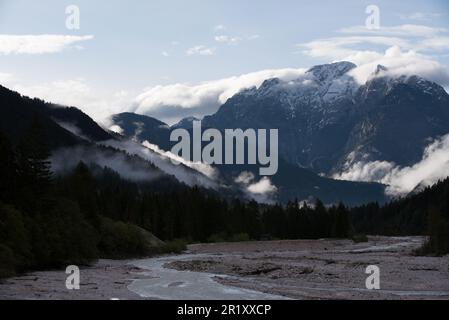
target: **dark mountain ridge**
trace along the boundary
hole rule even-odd
[[[85,138],[96,142],[113,139],[113,137],[88,116],[79,110],[73,107],[65,107],[45,102],[39,99],[32,99],[15,92],[4,87],[0,86],[0,127],[5,134],[15,143],[21,138],[33,120],[38,120],[41,124],[43,130],[46,137],[49,148],[53,150],[62,147],[72,146],[81,143],[85,143]],[[64,128],[67,124],[73,126],[82,132],[83,137]]]

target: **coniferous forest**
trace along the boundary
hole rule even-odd
[[[113,258],[136,257],[182,249],[183,243],[283,239],[349,238],[362,234],[403,235],[432,235],[421,253],[443,254],[449,252],[449,179],[416,195],[381,206],[375,203],[355,208],[347,208],[342,204],[326,206],[318,200],[313,205],[292,201],[287,204],[263,205],[256,202],[236,199],[226,199],[213,192],[197,187],[179,186],[162,192],[157,189],[124,180],[119,174],[108,168],[90,167],[81,162],[70,174],[56,177],[51,171],[48,149],[38,122],[34,120],[18,144],[12,144],[4,134],[0,135],[0,276],[7,276],[28,270],[57,267],[70,264],[86,264],[99,258]],[[148,240],[149,232],[167,243],[165,247],[154,248]]]

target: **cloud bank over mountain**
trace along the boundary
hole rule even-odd
[[[276,78],[287,81],[296,79],[304,76],[307,69],[280,69],[278,70],[266,70],[228,78],[205,82],[197,85],[183,84],[162,85],[149,88],[137,97],[130,111],[155,117],[171,124],[176,122],[183,118],[191,116],[200,118],[213,113],[232,96],[240,91],[254,86],[259,87],[265,79]],[[372,76],[378,65],[387,67],[389,75],[394,76],[406,75],[410,76],[417,75],[441,85],[448,91],[449,85],[449,69],[438,62],[425,55],[416,52],[412,50],[404,51],[396,44],[395,40],[389,39],[386,43],[392,45],[383,52],[352,52],[345,60],[356,63],[357,67],[347,74],[353,77],[359,85],[363,84]],[[323,44],[319,43],[314,45],[321,50]],[[343,59],[334,59],[338,61]]]
[[[276,78],[289,81],[302,76],[307,69],[299,68],[284,68],[282,69],[269,69],[198,83],[175,82],[170,84],[154,85],[144,89],[135,88],[130,92],[123,90],[104,92],[90,83],[89,79],[72,77],[35,84],[25,82],[16,75],[0,71],[0,82],[10,88],[28,96],[41,98],[51,102],[78,107],[98,121],[104,123],[111,113],[133,112],[155,117],[170,124],[176,123],[183,118],[193,116],[198,118],[215,113],[219,107],[235,94],[244,89],[255,86],[259,87],[265,79]],[[441,85],[449,91],[449,71],[447,66],[441,63],[449,52],[449,29],[418,24],[402,24],[386,26],[382,25],[379,29],[370,30],[364,26],[350,26],[337,29],[325,38],[317,38],[307,42],[292,44],[298,56],[304,56],[317,60],[317,64],[325,62],[348,61],[355,63],[357,67],[349,73],[360,84],[364,84],[379,64],[386,66],[390,75],[418,75]],[[82,49],[81,45],[95,39],[92,35],[79,36],[57,35],[0,35],[0,55],[57,53],[70,49]],[[249,40],[260,36],[231,35],[223,33],[227,28],[221,25],[215,28],[214,43],[235,44],[244,39]],[[204,45],[188,47],[184,55],[212,55],[216,53],[213,47]]]
[[[421,161],[412,166],[406,167],[402,167],[398,166],[394,163],[385,161],[361,162],[357,162],[343,172],[334,175],[334,178],[342,180],[359,181],[373,181],[382,183],[388,185],[386,193],[391,196],[402,196],[406,195],[414,190],[418,187],[423,187],[430,186],[443,179],[449,176],[449,134],[430,144],[424,151],[423,157]]]
[[[265,70],[217,80],[204,82],[199,84],[175,84],[162,86],[162,85],[149,88],[139,95],[136,99],[131,111],[140,114],[150,115],[169,123],[174,123],[185,117],[190,116],[201,117],[216,112],[220,106],[224,103],[231,97],[243,89],[255,86],[258,87],[262,84],[264,80],[271,78],[279,78],[287,81],[297,78],[305,73],[306,69],[299,69],[289,68],[287,69]]]

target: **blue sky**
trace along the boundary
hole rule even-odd
[[[449,3],[445,1],[362,1],[358,0],[328,1],[300,1],[184,0],[122,1],[0,0],[0,83],[27,94],[56,102],[76,105],[97,119],[102,118],[109,112],[139,110],[150,115],[164,115],[159,112],[166,100],[173,104],[170,93],[178,97],[187,94],[192,101],[205,94],[207,102],[210,94],[221,94],[224,89],[198,88],[198,84],[266,70],[297,69],[346,58],[347,49],[363,52],[374,51],[382,53],[398,43],[402,53],[413,51],[425,56],[426,61],[433,61],[444,70],[449,64]],[[383,33],[373,41],[364,39],[373,36],[355,28],[364,25],[367,17],[366,7],[372,4],[379,6]],[[67,5],[77,5],[80,10],[80,30],[68,30],[65,25],[66,15],[65,10]],[[185,110],[190,108],[201,115],[204,108],[192,102],[181,107]],[[370,59],[357,57],[350,51],[347,57],[363,64]],[[42,35],[68,36],[65,40],[39,37]],[[36,41],[42,41],[43,52],[35,52]],[[338,42],[346,51],[330,46]],[[37,37],[17,39],[13,37],[24,35]],[[24,41],[35,41],[24,48]],[[444,79],[445,75],[437,74],[436,79]],[[148,101],[148,91],[154,96]],[[182,111],[180,117],[190,114]],[[266,77],[265,72],[256,77]],[[56,49],[44,48],[57,45]]]

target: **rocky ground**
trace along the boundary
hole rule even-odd
[[[64,270],[60,270],[37,272],[18,277],[7,279],[0,282],[0,300],[9,300],[13,299],[28,300],[50,300],[54,299],[59,300],[99,300],[122,299],[141,299],[140,296],[127,289],[127,286],[134,280],[142,276],[142,270],[130,264],[129,261],[105,260],[101,260],[91,267],[81,267],[80,278],[80,290],[68,290],[66,287],[66,281],[67,275]]]
[[[384,237],[370,237],[370,242],[357,244],[349,240],[310,240],[290,241],[195,245],[190,247],[191,254],[211,254],[208,258],[172,262],[167,266],[179,270],[188,270],[226,275],[231,277],[217,277],[217,281],[221,283],[283,296],[295,299],[449,299],[449,257],[418,257],[413,255],[413,250],[419,247],[425,239],[418,237],[390,238]],[[371,291],[366,289],[366,268],[371,265],[378,266],[380,270],[380,290]]]
[[[129,261],[100,260],[96,265],[81,270],[81,290],[70,291],[65,288],[65,271],[52,271],[32,273],[24,276],[5,280],[0,285],[0,299],[140,299],[144,298],[163,299],[224,299],[228,298],[269,299],[285,298],[296,299],[449,299],[449,257],[417,257],[411,253],[422,244],[424,239],[419,237],[390,238],[386,237],[370,237],[369,242],[356,244],[349,240],[307,240],[206,244],[191,245],[185,255]],[[379,266],[381,290],[367,290],[365,284],[367,277],[366,268],[371,265]]]

